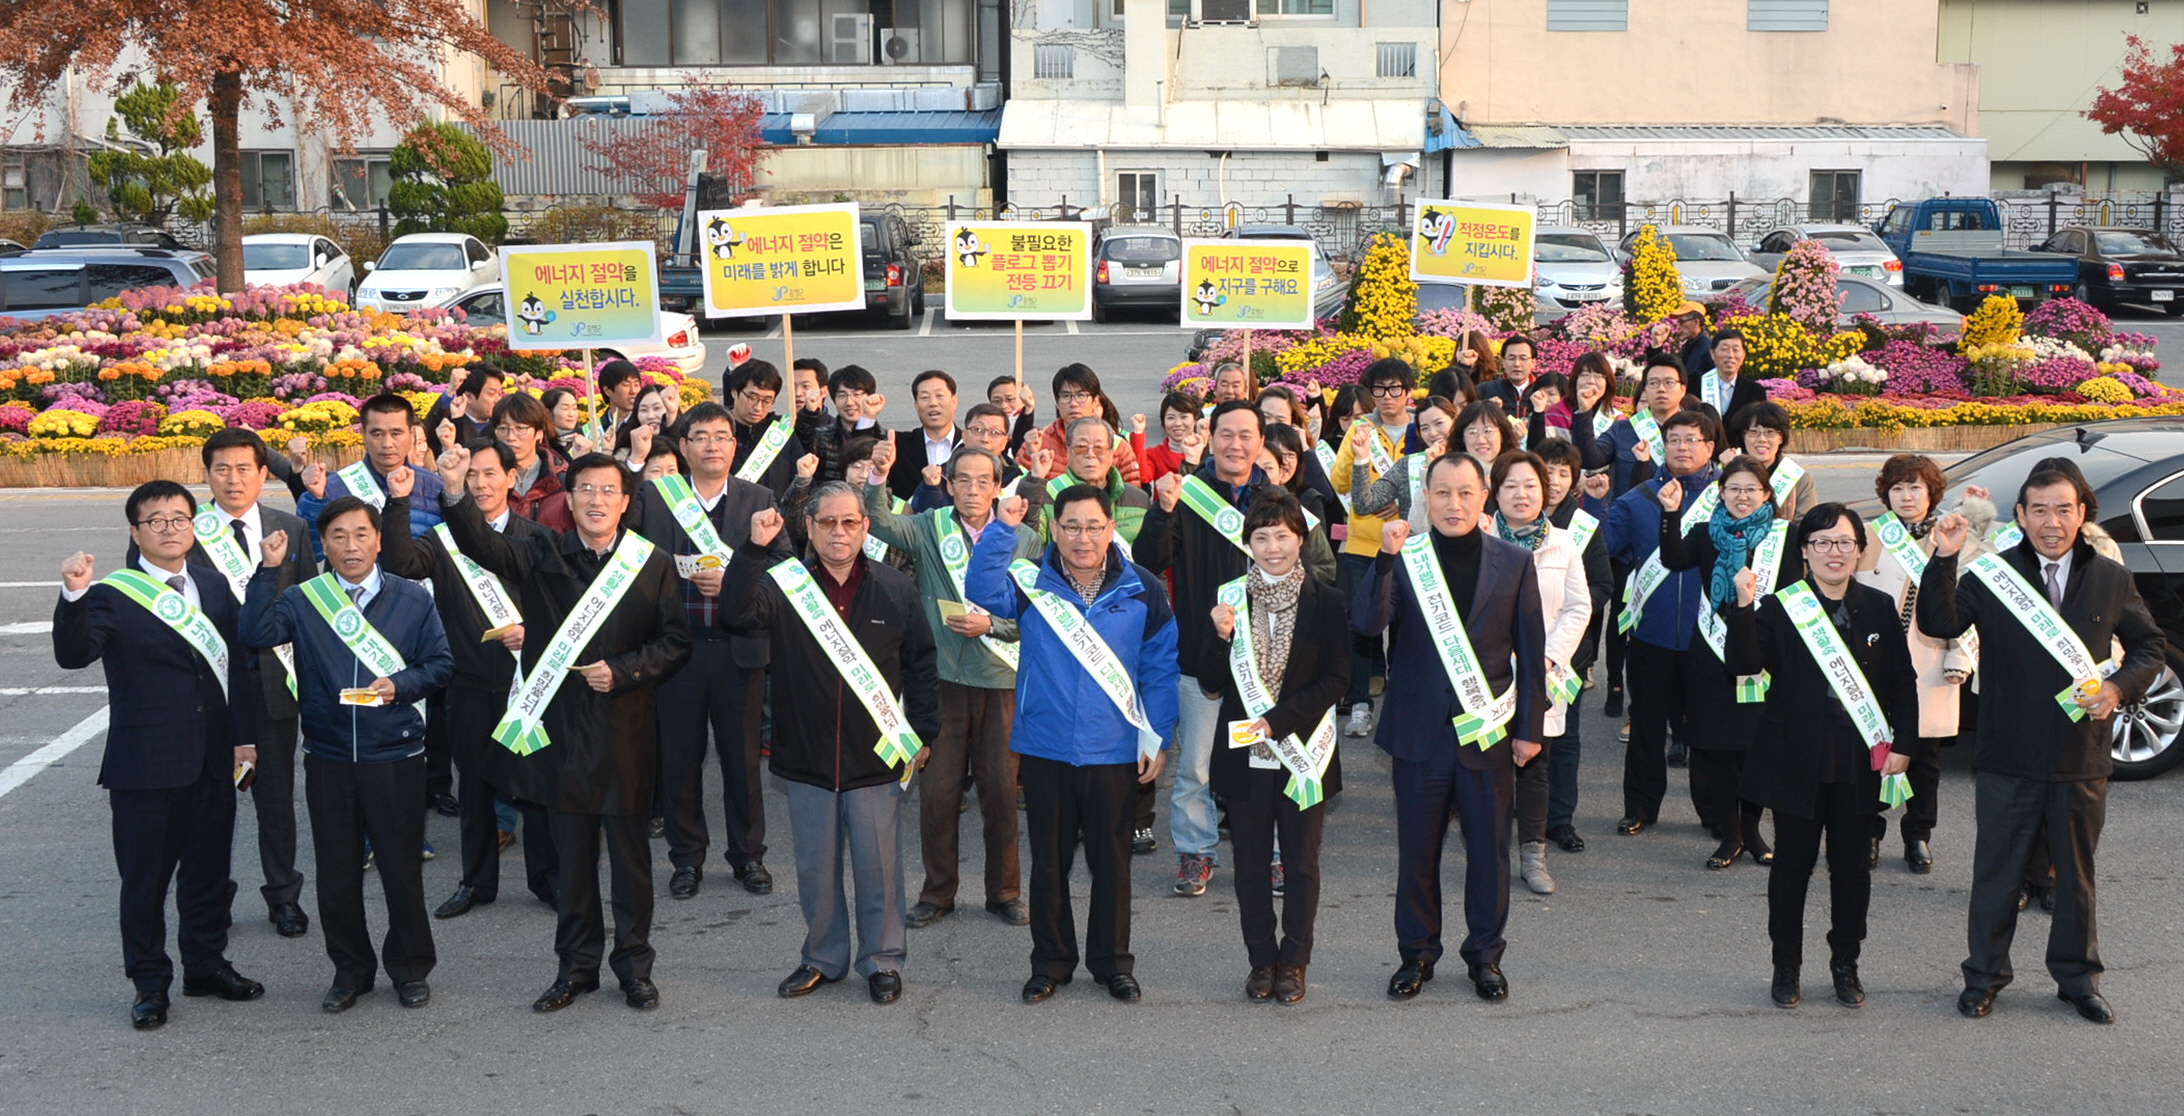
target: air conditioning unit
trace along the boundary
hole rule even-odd
[[[1194,20],[1202,24],[1250,24],[1255,22],[1255,0],[1192,0]]]
[[[829,46],[827,59],[830,64],[873,64],[872,16],[868,13],[854,14],[835,14],[831,16]]]
[[[879,39],[880,63],[888,65],[922,63],[921,28],[882,28]]]

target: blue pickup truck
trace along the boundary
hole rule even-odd
[[[1991,199],[1975,197],[1938,197],[1894,206],[1874,229],[1902,262],[1905,293],[1969,313],[1991,294],[2008,294],[2024,306],[2069,294],[2079,280],[2074,260],[2045,253],[2007,249],[2004,245],[2004,225],[1999,208]]]

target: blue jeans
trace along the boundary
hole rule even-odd
[[[1370,684],[1373,678],[1385,676],[1388,671],[1383,637],[1352,634],[1352,665],[1349,689],[1343,700],[1344,707],[1370,703]],[[1369,577],[1375,560],[1373,556],[1343,553],[1338,556],[1338,587],[1346,604],[1354,602],[1358,589]]]
[[[1580,725],[1581,700],[1566,708],[1565,733],[1547,742],[1548,758],[1551,763],[1549,770],[1549,800],[1547,823],[1550,830],[1556,827],[1573,825],[1578,796],[1578,774],[1581,752]]]
[[[1178,853],[1215,857],[1218,840],[1217,813],[1209,783],[1212,752],[1218,739],[1227,735],[1220,721],[1220,698],[1206,696],[1196,678],[1182,674],[1178,679],[1179,715],[1176,727],[1176,768],[1171,800],[1171,838]]]

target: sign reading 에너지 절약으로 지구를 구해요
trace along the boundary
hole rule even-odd
[[[1411,278],[1416,281],[1458,282],[1491,286],[1531,286],[1534,214],[1528,207],[1449,201],[1421,200],[1411,238]]]
[[[957,222],[946,226],[946,315],[953,320],[1089,320],[1091,316],[1092,226],[1079,222]]]
[[[1312,271],[1315,247],[1311,242],[1300,240],[1253,240],[1220,239],[1185,241],[1179,323],[1186,328],[1223,327],[1236,328],[1309,329],[1314,327]]]
[[[706,317],[761,316],[791,311],[814,312],[864,309],[865,301],[859,206],[855,203],[704,211],[697,215]]]
[[[572,350],[659,342],[662,336],[654,245],[649,240],[577,244],[502,246],[499,252],[508,323],[507,344],[511,350]]]

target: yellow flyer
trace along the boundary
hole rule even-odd
[[[1087,320],[1091,317],[1092,237],[1090,224],[1062,222],[956,222],[946,227],[946,314],[952,320]]]
[[[1491,286],[1530,286],[1532,281],[1534,210],[1523,206],[1429,200],[1418,202],[1419,214],[1413,231],[1411,277],[1416,281],[1452,281]]]
[[[1268,240],[1208,239],[1185,242],[1180,324],[1187,328],[1218,327],[1243,328],[1308,329],[1314,326],[1312,281],[1313,244],[1299,240]]]
[[[513,350],[564,350],[658,342],[662,339],[654,246],[649,240],[576,244],[504,246],[498,251],[508,311],[508,347]]]
[[[704,313],[709,317],[759,316],[791,311],[810,312],[863,309],[865,305],[859,205],[849,204],[744,208],[700,212],[697,216],[703,272]]]

